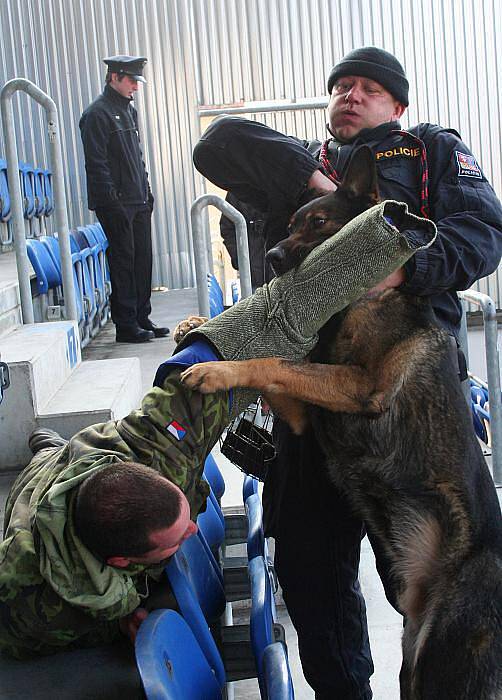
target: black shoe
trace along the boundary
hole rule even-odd
[[[140,328],[116,328],[116,342],[123,343],[141,343],[148,342],[155,337],[153,331],[147,330]]]
[[[153,332],[155,338],[162,338],[168,336],[170,332],[170,329],[166,327],[158,327],[148,319],[144,322],[139,322],[140,328]]]
[[[28,441],[29,447],[33,455],[34,455],[40,450],[48,448],[61,447],[67,444],[68,441],[60,436],[56,431],[46,428],[36,428],[30,435]]]

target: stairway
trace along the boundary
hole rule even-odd
[[[6,273],[0,280],[0,359],[9,366],[10,384],[0,405],[0,473],[25,467],[31,457],[27,442],[30,433],[36,426],[52,428],[67,438],[82,428],[92,424],[123,417],[139,405],[142,393],[139,361],[137,357],[82,362],[77,324],[73,321],[62,321],[21,325],[18,286]],[[5,258],[0,266],[0,272],[5,273],[7,266]]]

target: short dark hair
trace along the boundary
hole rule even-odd
[[[117,73],[119,83],[125,76],[125,73],[120,73],[116,71],[112,71],[108,70],[107,71],[105,78],[105,83],[108,84],[111,82],[111,77],[113,73]]]
[[[79,486],[74,506],[73,517],[76,533],[83,543],[92,553],[105,561],[111,556],[142,556],[152,549],[149,539],[152,532],[172,526],[179,517],[181,510],[181,500],[179,492],[169,480],[153,469],[140,464],[128,462],[120,462],[105,467],[92,474]]]

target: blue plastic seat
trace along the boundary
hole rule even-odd
[[[209,454],[206,459],[204,466],[204,475],[218,501],[220,501],[225,491],[225,482],[222,474],[212,454]]]
[[[197,524],[204,536],[210,548],[214,550],[218,549],[223,543],[225,535],[225,527],[223,515],[218,512],[219,506],[215,499],[210,495],[207,500],[206,505],[206,510],[198,515]]]
[[[40,240],[34,239],[26,239],[27,254],[37,277],[37,288],[40,294],[48,294],[50,289],[55,289],[62,286],[62,279],[60,271],[46,246]]]
[[[72,253],[73,282],[75,290],[75,295],[77,310],[79,331],[82,347],[88,342],[90,337],[86,327],[86,318],[84,310],[85,301],[83,292],[82,271],[82,263],[80,253]],[[39,241],[47,250],[51,256],[58,270],[59,274],[62,280],[61,265],[61,258],[58,238],[54,236],[41,236]]]
[[[45,208],[44,215],[47,217],[53,213],[54,209],[54,198],[52,184],[52,172],[48,169],[44,170],[43,171],[44,190],[45,202]]]
[[[189,625],[201,648],[219,683],[223,686],[226,677],[222,659],[208,625],[209,622],[219,619],[225,610],[226,602],[223,586],[221,579],[217,574],[215,561],[211,561],[210,554],[199,536],[192,536],[185,541],[166,566],[165,571],[183,617]]]
[[[69,234],[72,255],[80,255],[81,264],[82,287],[84,299],[84,304],[85,322],[90,336],[93,337],[99,331],[97,296],[95,281],[94,265],[92,257],[92,253],[89,247],[81,249],[74,235],[74,231],[70,231]]]
[[[221,700],[222,696],[223,684],[217,680],[191,629],[179,614],[172,610],[158,610],[151,613],[141,625],[135,643],[136,660],[146,696],[148,700]]]
[[[242,492],[243,500],[244,504],[250,495],[257,494],[258,492],[258,488],[259,480],[249,475],[245,475],[243,482],[243,487]]]
[[[34,217],[40,218],[45,215],[46,205],[46,199],[44,191],[44,171],[38,167],[33,170],[33,182],[34,204]]]
[[[263,557],[257,556],[249,562],[249,573],[251,584],[251,605],[250,628],[251,644],[255,660],[262,697],[265,697],[265,687],[263,663],[264,650],[270,645],[278,641],[279,633],[284,641],[284,631],[281,626],[276,624],[276,612],[274,598],[267,565]]]
[[[263,653],[263,677],[265,689],[265,697],[269,700],[294,700],[294,692],[291,674],[285,645],[279,641],[266,647]]]
[[[0,222],[7,222],[11,216],[11,204],[7,173],[7,164],[4,159],[0,159]]]
[[[259,494],[252,494],[246,499],[245,508],[248,520],[248,528],[247,547],[248,561],[259,556],[267,558],[267,553],[263,527],[263,511]]]
[[[212,318],[218,315],[224,311],[224,306],[223,293],[219,284],[216,278],[213,274],[209,273],[207,275],[207,281],[209,298],[210,316]]]
[[[25,219],[32,219],[35,213],[35,199],[33,187],[33,167],[27,163],[19,162],[19,171],[21,191],[23,198],[23,211]]]

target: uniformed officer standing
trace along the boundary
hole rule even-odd
[[[131,103],[141,81],[146,83],[143,73],[147,58],[120,55],[103,59],[108,68],[104,91],[83,113],[79,123],[84,150],[87,179],[88,207],[95,211],[109,241],[107,254],[112,285],[111,306],[112,319],[116,327],[116,342],[138,343],[169,335],[169,329],[155,326],[150,320],[152,263],[151,222],[154,199],[151,191],[140,145],[137,111]]]
[[[290,138],[260,123],[232,117],[219,119],[210,126],[194,150],[194,165],[210,180],[249,205],[265,213],[267,249],[286,236],[288,218],[307,198],[307,189],[335,190],[355,149],[366,143],[374,152],[381,198],[407,202],[411,211],[427,216],[437,224],[438,234],[435,243],[412,258],[385,283],[414,295],[429,296],[438,322],[457,338],[462,310],[456,293],[496,270],[502,251],[502,207],[474,156],[455,131],[425,123],[404,131],[398,122],[408,105],[409,84],[402,66],[392,54],[371,46],[350,51],[332,70],[328,80],[328,129],[332,137],[323,143]],[[327,478],[322,450],[310,432],[296,438],[285,425],[275,422],[277,459],[264,484],[264,506],[267,531],[276,538],[275,563],[287,607],[298,634],[300,654],[305,677],[315,691],[316,700],[367,700],[372,697],[369,680],[373,670],[366,623],[365,606],[358,582],[360,543],[365,528]],[[378,568],[389,599],[398,608],[391,573],[383,553],[375,550]]]

